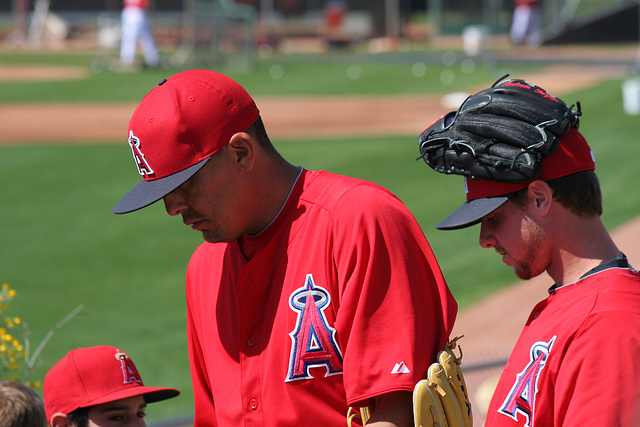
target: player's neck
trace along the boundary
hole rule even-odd
[[[581,219],[557,239],[557,249],[552,261],[547,270],[549,274],[558,286],[560,286],[578,281],[585,273],[603,263],[619,256],[620,252],[607,231],[599,217],[587,219]]]

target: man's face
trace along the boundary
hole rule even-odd
[[[145,414],[146,404],[143,396],[138,396],[94,406],[88,411],[89,420],[88,427],[145,427],[146,425],[144,418]]]
[[[230,159],[226,152],[219,152],[211,158],[207,164],[196,174],[175,190],[163,198],[167,213],[172,216],[181,215],[184,223],[193,229],[201,232],[205,241],[213,243],[222,242],[228,242],[236,240],[243,234],[251,233],[249,222],[249,209],[243,208],[253,195],[247,193],[239,184],[239,177],[234,168],[229,166]]]
[[[528,280],[541,274],[547,269],[550,261],[549,255],[550,251],[546,244],[545,231],[532,218],[527,212],[527,205],[521,206],[511,201],[507,201],[506,203],[488,215],[482,218],[479,242],[483,248],[494,248],[503,258],[504,263],[514,268],[516,276],[523,280]]]

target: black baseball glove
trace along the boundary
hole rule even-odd
[[[571,127],[579,128],[580,103],[576,111],[541,88],[523,80],[513,79],[502,81],[467,98],[458,110],[447,114],[423,131],[419,138],[420,157],[435,170],[442,173],[516,183],[529,182],[539,177],[542,171],[541,159],[557,151],[559,137],[564,136]]]

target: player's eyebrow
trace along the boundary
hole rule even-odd
[[[126,405],[121,405],[113,404],[115,405],[108,406],[99,411],[102,413],[113,412],[134,409],[130,406]],[[146,403],[140,405],[137,409],[138,411],[146,409],[147,405]]]

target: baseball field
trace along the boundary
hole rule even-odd
[[[32,379],[41,381],[47,370],[71,348],[105,344],[119,346],[132,356],[147,384],[175,387],[184,391],[181,397],[150,406],[148,419],[151,426],[190,414],[192,404],[185,329],[184,274],[189,257],[202,238],[165,214],[161,204],[123,217],[111,214],[112,207],[138,179],[126,141],[127,121],[141,98],[161,79],[180,70],[174,69],[145,70],[135,73],[91,72],[92,51],[0,50],[0,178],[2,185],[0,280],[18,291],[4,315],[19,316],[28,333],[17,338],[30,342],[31,352],[66,315],[81,305],[80,313],[55,332],[30,371]],[[506,73],[532,81],[570,104],[580,100],[584,114],[581,129],[593,149],[604,196],[604,221],[634,265],[640,265],[640,254],[635,254],[640,231],[635,218],[639,214],[640,160],[638,145],[638,117],[624,114],[621,83],[630,77],[638,46],[555,47],[522,52],[504,52],[489,63],[479,60],[465,65],[458,45],[446,50],[399,52],[375,55],[343,51],[322,55],[275,55],[262,59],[250,70],[218,68],[240,82],[255,98],[274,144],[292,163],[372,180],[389,188],[403,200],[416,216],[429,240],[462,311],[456,330],[464,334],[465,364],[500,362],[508,353],[534,300],[542,298],[548,285],[543,282],[515,283],[513,274],[492,251],[479,250],[476,228],[453,232],[436,231],[433,226],[463,201],[463,181],[437,174],[417,159],[417,135],[466,94],[487,86]],[[489,373],[471,379],[471,388],[481,390]]]

